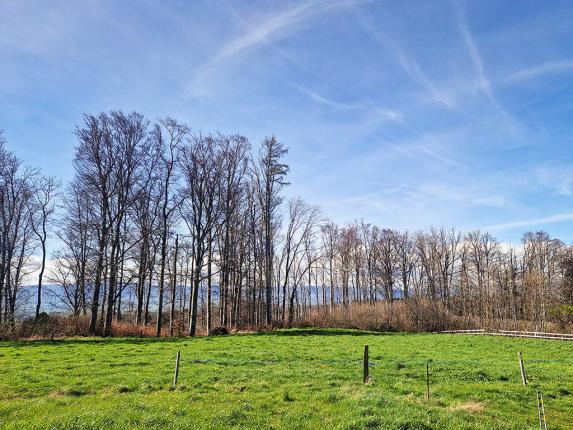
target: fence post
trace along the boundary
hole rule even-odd
[[[542,414],[544,430],[547,430],[547,421],[545,412],[544,407],[544,402],[542,394],[540,392],[541,409],[541,414]]]
[[[430,398],[430,387],[429,370],[429,364],[427,361],[426,366],[426,376],[427,394],[427,400],[431,399]]]
[[[518,352],[518,356],[520,369],[521,377],[523,385],[526,386],[527,384],[527,382],[526,375],[522,358],[521,352]]]
[[[547,430],[547,422],[544,407],[544,403],[542,394],[538,391],[537,392],[537,405],[538,409],[539,427],[540,430]]]
[[[364,349],[363,364],[363,383],[365,384],[369,382],[369,349],[368,345],[365,345]]]
[[[175,370],[173,384],[174,388],[177,384],[178,380],[178,376],[180,359],[180,351],[177,352]]]
[[[540,396],[539,391],[537,391],[537,407],[538,411],[539,427],[540,430],[543,430],[542,423],[541,407]]]

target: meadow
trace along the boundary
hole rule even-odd
[[[49,341],[0,342],[0,428],[5,429],[234,429],[393,429],[406,430],[471,429],[539,429],[536,389],[543,393],[548,426],[552,430],[573,428],[573,343],[546,340],[436,334],[389,334],[348,330],[323,330],[301,329],[216,337],[143,339],[137,338],[84,338]],[[362,354],[366,343],[370,351],[370,383],[362,384]],[[517,351],[522,351],[529,384],[522,386],[517,358]],[[172,387],[176,352],[181,351],[178,386]],[[430,362],[430,399],[426,398],[426,365]]]

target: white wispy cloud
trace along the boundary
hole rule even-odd
[[[553,223],[558,223],[568,221],[573,221],[573,212],[565,212],[544,217],[522,220],[515,221],[506,223],[496,224],[483,227],[483,230],[489,230],[496,231],[517,228],[535,226]]]
[[[520,82],[524,80],[534,79],[549,74],[559,74],[573,71],[573,60],[557,60],[555,61],[550,61],[517,70],[510,74],[500,79],[500,83],[508,83],[508,84]]]
[[[534,187],[541,187],[544,191],[548,191],[554,194],[564,196],[569,196],[572,194],[573,176],[573,172],[570,165],[553,162],[546,162],[542,163],[539,163],[532,169],[526,173],[526,177],[530,179]]]
[[[416,60],[408,56],[401,50],[394,48],[394,51],[400,63],[411,79],[417,82],[429,92],[435,101],[451,109],[456,108],[456,103],[453,97],[442,90],[438,89],[434,83],[422,70]]]
[[[331,99],[325,97],[314,91],[302,86],[298,85],[294,85],[298,90],[309,97],[313,101],[317,103],[325,105],[335,109],[342,110],[352,110],[361,109],[361,106],[355,104],[338,102]]]
[[[315,15],[334,9],[346,7],[352,7],[356,5],[371,2],[376,0],[341,0],[337,1],[315,0],[309,0],[272,16],[267,16],[255,24],[247,23],[248,29],[242,34],[227,43],[209,60],[198,69],[191,84],[192,91],[198,94],[197,88],[200,88],[205,81],[224,68],[223,64],[228,63],[231,59],[239,57],[244,53],[254,49],[259,46],[264,45],[272,46],[272,42],[279,39],[297,28],[297,26],[306,21]],[[292,62],[298,64],[295,60],[288,58]],[[247,22],[242,17],[240,21]]]
[[[345,111],[360,111],[373,113],[378,116],[386,120],[397,121],[401,121],[403,117],[402,113],[393,109],[381,108],[362,103],[346,103],[333,100],[322,95],[317,92],[305,87],[298,85],[294,85],[299,91],[309,97],[313,102],[324,105],[336,110]]]
[[[365,152],[355,159],[360,165],[355,169],[361,171],[363,175],[379,175],[380,171],[384,171],[398,181],[405,173],[404,180],[410,181],[407,172],[416,171],[421,182],[430,177],[435,179],[436,175],[449,174],[455,169],[459,171],[467,170],[469,167],[461,161],[457,160],[455,154],[449,149],[452,147],[451,142],[455,138],[447,133],[434,135],[430,133],[424,133],[412,139],[383,138],[375,132],[371,131],[364,133],[375,149]],[[410,195],[419,198],[420,194],[414,194],[411,188],[401,188],[401,192],[405,195]]]
[[[492,90],[490,82],[485,73],[482,58],[475,44],[474,39],[467,22],[466,12],[465,8],[459,12],[458,27],[468,51],[477,76],[477,87],[483,91],[493,104],[500,106]]]
[[[458,186],[442,182],[430,183],[420,185],[417,192],[427,198],[431,198],[460,203],[465,205],[495,207],[502,207],[506,205],[507,201],[503,196],[486,194],[477,187],[468,185],[464,186]]]
[[[299,5],[264,21],[260,24],[253,27],[243,35],[233,40],[221,49],[213,61],[216,63],[220,62],[226,58],[239,54],[240,52],[255,46],[263,42],[267,41],[269,37],[278,32],[289,28],[298,21],[307,17],[308,12],[317,4],[317,0],[313,0]]]
[[[272,38],[277,38],[282,34],[292,29],[295,25],[311,15],[313,8],[318,2],[315,0],[311,0],[284,11],[273,16],[267,17],[254,25],[249,25],[247,30],[227,43],[210,59],[198,68],[191,82],[190,89],[196,96],[202,93],[199,89],[204,90],[205,81],[213,77],[213,75],[223,69],[223,64],[247,51],[263,44],[268,44]]]
[[[499,101],[486,74],[483,59],[478,49],[468,23],[465,4],[459,9],[459,14],[457,24],[467,49],[477,77],[477,87],[486,97],[499,114],[499,124],[505,128],[509,132],[513,134],[523,131],[523,127],[519,123],[502,105]]]
[[[357,13],[361,20],[363,28],[373,38],[392,53],[411,79],[423,87],[431,96],[433,100],[445,106],[450,109],[456,108],[456,104],[454,98],[436,86],[436,85],[420,67],[417,61],[412,57],[406,54],[404,50],[399,47],[395,42],[388,37],[384,35],[375,27],[367,16],[357,11]]]
[[[419,144],[421,145],[416,145],[416,148],[433,158],[438,160],[446,164],[451,166],[465,168],[465,165],[457,161],[440,154],[430,149],[425,145]]]

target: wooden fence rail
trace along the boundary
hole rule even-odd
[[[513,337],[526,338],[552,339],[554,340],[573,341],[573,334],[554,333],[527,331],[504,330],[492,329],[476,329],[474,330],[450,330],[442,331],[439,333],[450,334],[482,335],[493,336]]]

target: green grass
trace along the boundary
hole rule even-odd
[[[544,394],[549,429],[573,429],[573,343],[552,341],[452,335],[383,334],[344,330],[288,330],[270,333],[209,338],[151,339],[78,339],[50,342],[0,342],[0,429],[224,429],[239,428],[262,429],[389,429],[412,430],[443,429],[537,429],[536,388]],[[372,380],[368,385],[362,384],[362,353],[365,344],[369,344]],[[526,388],[521,384],[516,351],[522,351],[530,384]],[[171,388],[176,351],[181,349],[181,364],[178,387]],[[426,360],[431,362],[431,399],[426,401]]]

